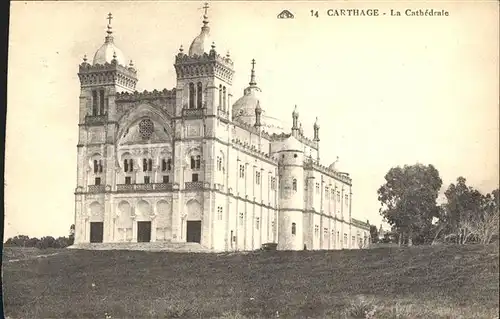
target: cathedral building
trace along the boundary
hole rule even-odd
[[[260,90],[255,77],[255,60],[251,63],[250,80],[241,97],[232,88],[234,69],[230,54],[220,55],[210,37],[210,30],[206,7],[200,32],[186,51],[181,47],[175,58],[176,86],[170,90],[136,92],[138,73],[133,64],[116,45],[111,25],[111,13],[104,42],[89,62],[86,57],[79,66],[80,92],[77,156],[77,185],[75,193],[75,244],[102,243],[156,243],[152,245],[193,242],[210,251],[238,251],[259,249],[264,243],[276,243],[279,250],[326,249],[352,249],[366,247],[369,236],[369,224],[352,218],[352,181],[347,173],[337,171],[334,164],[326,166],[320,164],[320,128],[317,122],[313,124],[315,134],[310,138],[304,135],[297,110],[292,111],[293,124],[290,130],[285,128],[279,120],[268,115],[259,98]]]

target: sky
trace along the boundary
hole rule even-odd
[[[350,173],[353,180],[353,217],[378,225],[381,221],[377,191],[390,167],[419,163],[434,165],[439,171],[445,187],[463,175],[471,185],[486,193],[498,187],[499,110],[498,5],[495,1],[455,2],[360,2],[233,2],[212,1],[208,12],[212,37],[221,55],[229,50],[236,69],[232,92],[234,101],[241,96],[249,80],[252,59],[256,60],[257,83],[262,90],[261,105],[269,115],[280,117],[289,129],[293,109],[296,104],[305,134],[312,136],[314,119],[318,116],[320,127],[320,158],[328,166],[339,156],[339,169]],[[112,12],[115,43],[138,68],[138,91],[175,87],[174,57],[182,43],[186,50],[200,31],[204,3],[195,1],[185,2],[78,2],[61,2],[12,2],[9,39],[7,122],[5,185],[5,239],[20,234],[31,236],[66,236],[74,219],[74,190],[76,186],[76,156],[79,91],[78,66],[86,53],[90,60],[104,41],[108,13]],[[339,8],[377,9],[388,14],[375,17],[329,17],[326,10]],[[446,17],[404,17],[405,8],[447,10],[450,14]],[[279,20],[276,15],[286,8],[295,15],[295,19]],[[403,16],[389,17],[389,9],[402,10]],[[310,10],[318,10],[319,18],[311,16]]]

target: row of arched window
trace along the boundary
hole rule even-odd
[[[188,90],[189,90],[188,94],[189,98],[188,104],[188,108],[192,109],[197,108],[203,108],[203,86],[201,82],[194,83],[190,82],[188,86]],[[219,87],[219,108],[225,111],[228,109],[228,91],[226,87],[221,84]]]
[[[228,102],[227,93],[226,87],[222,85],[219,85],[219,108],[223,110],[224,111],[226,111]]]
[[[101,90],[93,90],[92,93],[92,115],[95,116],[100,115],[104,115],[105,113],[105,92],[102,88]]]
[[[191,82],[190,84],[189,82],[189,102],[188,107],[191,109],[198,108],[202,108],[203,106],[203,92],[202,83],[198,82],[195,87],[195,84]]]

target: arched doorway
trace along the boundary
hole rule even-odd
[[[187,211],[186,234],[186,242],[192,242],[201,243],[201,218],[202,210],[201,206],[199,202],[195,200],[190,200],[186,205]]]

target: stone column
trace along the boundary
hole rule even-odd
[[[113,208],[111,196],[107,193],[103,195],[104,199],[104,215],[103,226],[104,230],[103,242],[112,242],[113,240],[113,229],[114,225],[113,220],[114,220],[113,215]],[[108,184],[106,187],[106,192],[108,189]]]
[[[156,242],[157,232],[157,223],[156,216],[157,218],[156,211],[156,206],[154,209],[154,213],[152,214],[150,218],[151,220],[151,237],[150,242]]]
[[[183,225],[181,218],[181,195],[179,191],[179,186],[174,183],[174,189],[172,195],[172,215],[171,213],[172,218],[171,222],[172,236],[172,242],[180,242],[182,238],[182,229]]]
[[[134,202],[134,206],[131,207],[132,217],[132,238],[131,242],[137,242],[137,218],[135,210],[135,205],[138,203]]]

